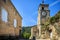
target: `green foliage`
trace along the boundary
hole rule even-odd
[[[22,27],[22,31],[25,32],[31,33],[31,27]]]
[[[50,23],[53,24],[58,21],[59,21],[60,17],[60,10],[56,15],[50,18]]]
[[[60,10],[55,16],[55,20],[57,20],[57,22],[60,18]]]
[[[31,27],[23,27],[22,30],[22,37],[26,39],[30,39],[29,38],[31,34]]]
[[[52,25],[55,21],[55,17],[51,17],[50,22]]]
[[[29,38],[31,34],[26,32],[23,32],[23,37],[27,39],[29,39]]]

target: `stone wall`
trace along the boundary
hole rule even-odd
[[[14,6],[10,0],[7,0],[3,1],[5,0],[0,0],[0,35],[7,35],[16,36],[14,35],[18,36],[19,35],[19,31],[22,30],[22,18]],[[1,18],[2,14],[1,16],[2,12],[1,11],[2,9],[3,8],[7,11],[8,15],[8,22],[1,21],[3,20]],[[14,19],[18,20],[17,21],[17,25],[18,26],[14,27]]]

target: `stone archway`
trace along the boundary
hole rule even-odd
[[[53,26],[51,25],[49,25],[49,38],[52,40],[53,36]]]
[[[50,37],[52,40],[52,34],[53,36],[52,32],[52,29],[50,29],[49,32]]]

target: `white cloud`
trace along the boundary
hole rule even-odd
[[[56,1],[51,4],[50,3],[50,7],[58,3],[60,1]]]

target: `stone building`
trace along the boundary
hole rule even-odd
[[[22,17],[21,16],[16,9],[12,3],[11,0],[0,0],[0,36],[19,36],[21,32],[22,28]]]
[[[33,36],[37,37],[38,36],[37,31],[38,33],[37,29],[38,31],[37,26],[38,25],[33,25],[35,26],[32,26],[31,30],[31,34],[30,39],[34,37]]]
[[[38,12],[38,17],[37,26],[31,28],[31,35],[30,39],[31,39],[35,36],[36,40],[56,40],[60,40],[59,38],[60,38],[60,36],[59,36],[60,34],[60,30],[59,32],[60,28],[60,20],[58,20],[58,22],[53,23],[55,24],[51,24],[49,23],[50,19],[50,15],[49,4],[45,4],[44,1],[45,0],[43,0],[41,4],[39,5]],[[35,29],[35,33],[34,31]],[[34,34],[35,34],[36,35],[34,35]]]

